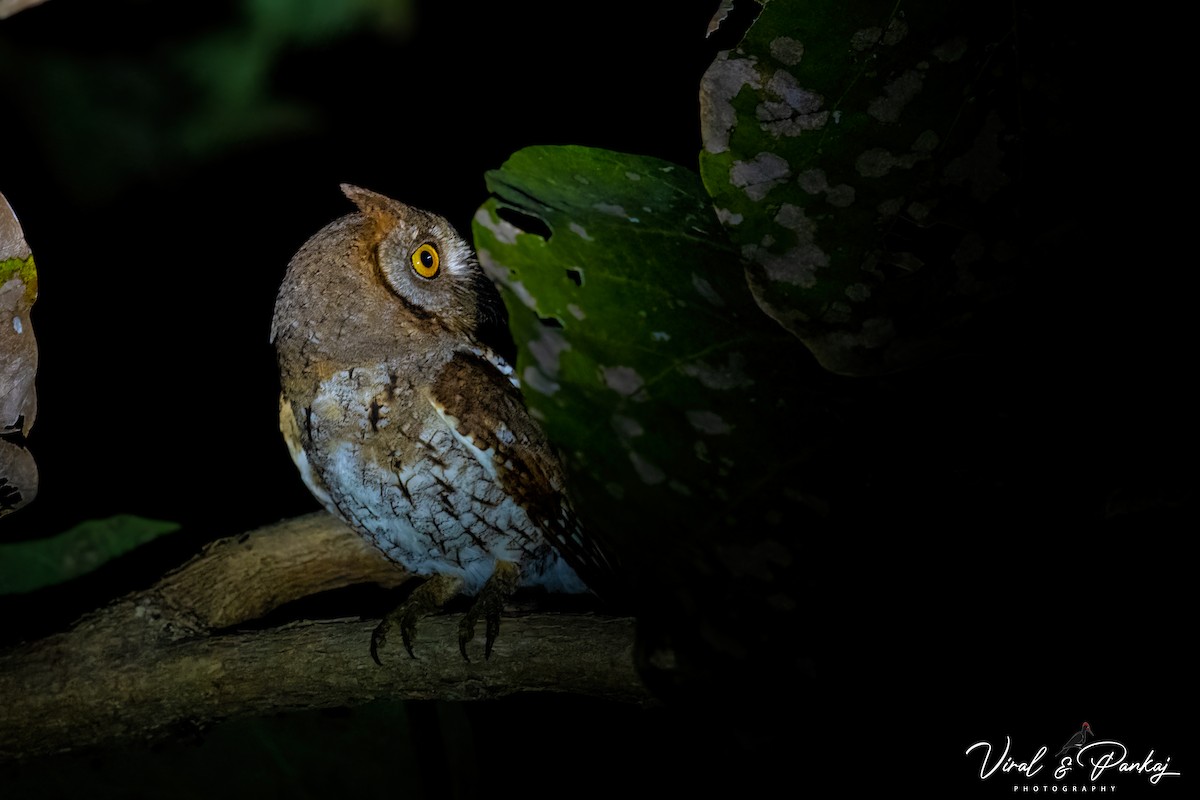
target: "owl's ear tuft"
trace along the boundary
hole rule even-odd
[[[402,208],[399,202],[379,193],[350,184],[344,183],[339,186],[344,194],[365,214],[379,221],[395,217]]]
[[[396,202],[392,199],[376,192],[351,184],[342,184],[342,194],[350,199],[354,205],[359,206],[359,211],[375,216],[390,211],[389,206]]]

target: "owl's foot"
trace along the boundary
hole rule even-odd
[[[470,661],[466,648],[469,641],[474,637],[475,625],[480,615],[484,616],[486,627],[485,650],[485,660],[489,658],[499,631],[501,612],[506,601],[515,592],[519,579],[519,569],[516,564],[506,561],[497,561],[495,570],[478,594],[472,607],[462,619],[459,628],[459,648],[464,660]]]
[[[370,655],[376,663],[382,666],[378,653],[387,641],[387,636],[394,626],[399,626],[404,647],[410,657],[415,658],[412,644],[416,634],[416,622],[421,618],[441,608],[444,603],[458,593],[463,583],[460,578],[448,575],[435,575],[416,588],[402,605],[385,615],[380,623],[373,632],[370,647]]]

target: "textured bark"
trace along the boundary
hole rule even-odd
[[[334,518],[320,512],[217,543],[148,590],[134,593],[84,617],[71,630],[0,653],[0,758],[20,758],[124,740],[147,741],[229,717],[359,704],[378,698],[472,700],[530,691],[560,691],[634,702],[649,699],[632,663],[633,623],[630,619],[571,614],[539,614],[505,618],[491,660],[464,662],[457,650],[457,615],[427,617],[418,625],[417,659],[409,659],[397,640],[385,653],[382,669],[370,661],[368,645],[375,622],[352,619],[296,622],[271,630],[237,631],[236,627],[294,599],[361,582],[395,586],[409,577]]]

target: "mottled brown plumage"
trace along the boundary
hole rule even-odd
[[[433,578],[381,625],[372,644],[373,655],[393,624],[399,624],[408,650],[416,619],[460,590],[480,597],[459,634],[463,652],[479,613],[488,619],[488,653],[494,638],[503,597],[519,585],[539,585],[555,591],[580,592],[588,589],[578,574],[603,567],[603,558],[584,538],[566,497],[563,470],[543,431],[527,411],[510,367],[475,338],[489,306],[481,299],[489,288],[470,248],[444,219],[358,187],[342,186],[359,210],[326,226],[304,244],[291,261],[277,299],[272,333],[282,378],[281,429],[304,480],[320,502],[409,571]]]

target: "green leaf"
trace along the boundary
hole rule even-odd
[[[68,581],[92,571],[109,561],[149,541],[180,529],[180,524],[128,515],[118,515],[106,519],[86,521],[63,533],[49,538],[0,545],[0,594],[23,593]]]
[[[791,469],[791,457],[780,458],[777,438],[802,418],[799,390],[783,388],[799,362],[812,363],[801,347],[760,312],[746,286],[739,260],[729,249],[696,174],[658,159],[578,147],[532,147],[519,151],[486,179],[493,196],[477,213],[472,227],[481,264],[502,289],[519,349],[517,368],[529,406],[568,456],[578,506],[591,526],[602,525],[612,539],[641,537],[633,548],[643,555],[656,542],[673,549],[668,531],[686,531],[685,539],[695,544],[742,523],[764,486]],[[529,229],[549,228],[549,238]]]
[[[737,49],[720,54],[703,77],[701,91],[703,147],[699,169],[720,218],[747,263],[747,276],[761,308],[802,339],[826,369],[845,374],[878,374],[913,365],[954,345],[952,330],[1008,285],[1018,252],[1019,217],[1013,191],[1020,163],[1020,124],[1012,8],[932,0],[777,0],[767,3]]]

